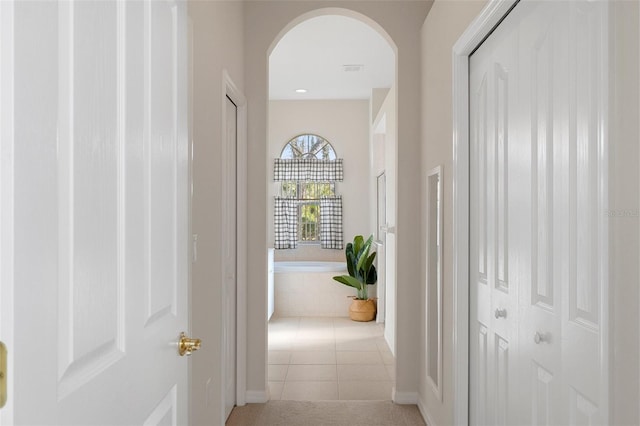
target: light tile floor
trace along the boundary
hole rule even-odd
[[[268,374],[271,399],[316,401],[321,400],[390,400],[395,373],[395,360],[383,336],[383,326],[374,322],[361,323],[352,321],[348,318],[318,318],[298,317],[274,318],[268,324],[269,335]]]

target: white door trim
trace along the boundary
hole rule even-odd
[[[9,354],[7,362],[8,377],[7,388],[7,403],[0,411],[0,425],[13,425],[13,359],[11,355],[14,345],[13,326],[14,322],[13,307],[14,274],[13,270],[14,228],[14,165],[14,60],[14,1],[1,1],[0,6],[0,314],[0,339],[7,347]]]
[[[236,377],[236,405],[241,406],[246,404],[247,312],[247,104],[245,96],[232,80],[227,70],[223,70],[221,103],[222,107],[222,141],[226,141],[226,116],[225,97],[229,97],[237,107],[237,165],[236,169],[237,179],[236,183],[237,187],[236,193],[237,199],[237,270],[236,274],[237,290],[236,324],[237,328]],[[223,188],[226,188],[227,177],[222,175]]]
[[[518,2],[520,0],[491,0],[453,46],[453,143],[454,147],[453,172],[453,189],[454,233],[453,238],[454,330],[453,342],[454,364],[454,425],[468,425],[469,361],[469,240],[469,198],[470,194],[469,179],[469,57]],[[601,391],[604,395],[608,395],[609,359],[609,262],[608,247],[609,235],[607,223],[603,217],[601,224],[600,236],[602,243],[600,304],[599,311],[602,329],[600,345],[602,352],[602,358],[600,375]],[[599,155],[598,162],[601,168],[599,174],[598,207],[608,206],[608,144],[609,132],[607,116],[598,117],[601,135],[598,149]],[[602,101],[607,103],[609,99],[607,91],[609,76],[609,61],[603,61],[601,73]],[[604,57],[610,57],[608,38],[607,12],[604,19],[605,25],[600,41]],[[608,399],[604,396],[601,409],[604,414],[604,419],[608,419]],[[605,104],[602,111],[608,111]]]
[[[469,64],[469,57],[514,6],[518,0],[491,0],[453,46],[453,142],[454,148],[453,169],[453,207],[454,215],[453,244],[454,322],[453,346],[454,360],[454,425],[468,425],[469,361],[469,258],[469,198],[470,194],[469,179]]]

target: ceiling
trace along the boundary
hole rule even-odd
[[[275,100],[338,99],[370,99],[372,88],[390,88],[394,80],[395,64],[395,55],[387,41],[371,27],[356,19],[334,15],[326,15],[306,20],[289,31],[276,46],[269,58],[269,98]],[[350,71],[345,71],[345,65],[363,65],[360,70],[352,70],[359,67],[349,67]],[[296,89],[306,89],[307,93],[296,93]]]

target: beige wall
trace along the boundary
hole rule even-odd
[[[193,164],[192,232],[198,235],[198,261],[192,266],[192,334],[205,342],[196,356],[190,358],[192,369],[190,402],[191,424],[223,424],[223,410],[221,405],[223,376],[221,367],[222,347],[217,343],[222,341],[222,278],[220,272],[222,268],[221,238],[222,216],[220,199],[222,190],[220,152],[222,144],[221,123],[223,99],[222,87],[223,69],[227,70],[236,85],[243,90],[243,3],[236,1],[214,1],[208,2],[195,0],[188,3],[188,12],[190,20],[191,68],[190,72],[191,96],[191,128],[190,137],[192,142]]]
[[[442,379],[443,399],[440,401],[427,382],[424,338],[421,339],[420,378],[420,401],[426,407],[434,425],[453,424],[453,367],[454,355],[452,351],[453,337],[453,249],[452,245],[453,229],[453,172],[452,73],[452,47],[460,36],[485,5],[485,1],[449,1],[441,0],[434,3],[422,28],[421,41],[422,71],[422,152],[421,173],[422,194],[426,194],[426,173],[438,165],[443,165],[444,200],[443,277],[443,370]],[[420,300],[424,300],[424,290],[426,279],[426,248],[423,235],[421,235],[421,284],[423,293]],[[426,206],[423,204],[421,217],[426,219]],[[424,313],[422,311],[420,324],[424,327]],[[426,229],[427,224],[423,223],[422,229]],[[420,335],[424,336],[423,328]]]
[[[343,230],[345,245],[356,235],[368,235],[370,231],[369,216],[363,214],[370,203],[368,187],[369,177],[369,100],[336,100],[290,101],[279,100],[269,102],[269,148],[266,180],[269,188],[269,194],[267,214],[268,232],[267,242],[272,248],[274,240],[273,215],[273,196],[278,194],[279,183],[273,183],[273,159],[279,156],[284,145],[295,136],[305,133],[312,133],[323,137],[332,144],[338,157],[344,159],[344,181],[336,184],[337,195],[343,195]],[[292,250],[275,250],[275,260],[321,260],[344,261],[344,250],[323,249],[316,245],[299,247]]]
[[[417,395],[418,381],[417,377],[419,332],[415,326],[421,302],[415,296],[421,289],[415,277],[419,276],[419,220],[420,200],[414,194],[419,177],[420,161],[419,88],[420,29],[431,3],[411,1],[344,1],[330,2],[309,0],[297,2],[285,1],[250,1],[245,3],[245,91],[248,101],[248,234],[252,238],[247,252],[251,263],[248,278],[248,294],[252,295],[248,303],[248,334],[247,385],[249,394],[258,397],[266,394],[266,349],[267,341],[266,322],[266,272],[267,234],[268,184],[265,178],[267,174],[267,86],[268,78],[267,61],[270,50],[284,33],[300,20],[300,16],[314,17],[321,12],[343,14],[363,20],[386,33],[395,46],[397,55],[398,163],[402,165],[398,178],[398,274],[398,304],[403,306],[402,315],[398,315],[397,332],[398,345],[396,390],[399,396]]]
[[[638,163],[640,132],[638,125],[640,114],[639,98],[640,94],[639,43],[640,6],[637,1],[618,1],[613,4],[612,17],[613,36],[610,69],[612,97],[610,104],[609,170],[610,174],[609,190],[610,210],[613,214],[609,218],[609,248],[610,268],[609,272],[610,298],[610,317],[611,343],[609,353],[612,368],[610,394],[611,425],[640,425],[639,353],[639,314],[638,305],[640,277],[638,260],[640,251],[638,234],[640,229],[639,203],[639,176]]]

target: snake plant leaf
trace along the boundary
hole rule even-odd
[[[360,291],[363,285],[359,280],[353,277],[345,275],[341,275],[343,276],[334,276],[333,278],[334,280],[348,286],[350,286],[355,288]]]

